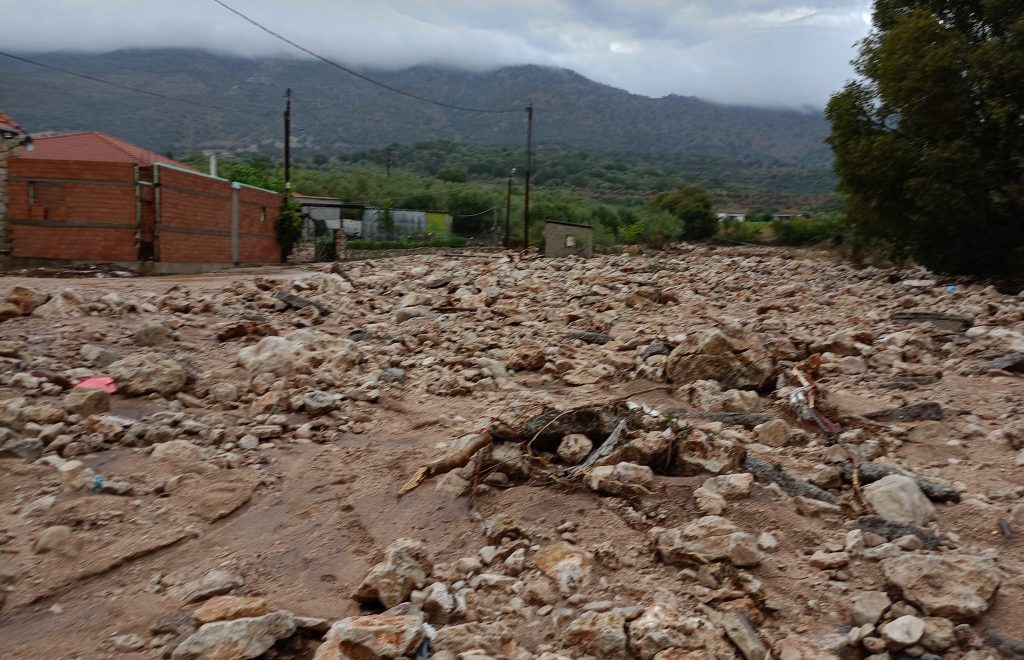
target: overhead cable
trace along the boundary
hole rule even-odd
[[[275,31],[267,27],[221,0],[211,0],[259,29],[305,53],[327,64],[374,85],[398,94],[423,102],[446,108],[469,112],[497,114],[521,113],[523,109],[497,109],[477,108],[457,105],[418,95],[379,81],[335,62],[303,46]]]

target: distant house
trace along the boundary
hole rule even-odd
[[[717,211],[717,216],[719,220],[729,220],[744,221],[749,210],[746,208],[724,208]]]
[[[795,218],[802,217],[805,215],[802,211],[794,209],[783,209],[773,214],[773,220],[789,220]]]
[[[371,240],[403,240],[412,235],[429,236],[436,238],[446,238],[452,235],[452,216],[444,211],[385,208],[345,202],[341,199],[294,194],[294,199],[299,203],[304,221],[304,238],[308,240],[327,233],[342,230],[347,237]]]
[[[203,174],[186,165],[104,133],[82,132],[37,138],[31,153],[20,147],[9,161],[9,206],[10,252],[12,259],[33,260],[107,261],[130,264],[152,262],[145,268],[166,272],[194,271],[240,264],[275,263],[282,259],[275,226],[280,204],[276,193]]]

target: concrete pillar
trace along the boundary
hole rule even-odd
[[[231,198],[232,205],[231,210],[231,260],[233,264],[238,265],[240,260],[239,253],[239,205],[240,185],[237,181],[232,183]]]

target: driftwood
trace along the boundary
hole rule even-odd
[[[763,483],[776,483],[787,493],[794,496],[802,496],[839,506],[840,501],[830,493],[805,481],[794,478],[779,467],[769,462],[752,455],[747,454],[742,463],[743,467],[753,474],[757,481]]]
[[[465,467],[477,452],[491,444],[493,438],[488,431],[471,436],[464,442],[457,442],[455,446],[443,455],[428,464],[421,466],[399,492],[400,496],[406,494],[420,485],[425,478],[448,472],[454,469]]]
[[[939,541],[938,535],[931,531],[913,524],[893,521],[872,515],[860,517],[855,521],[854,526],[865,532],[869,532],[880,535],[888,540],[892,540],[909,535],[917,536],[922,542],[926,549],[932,550],[938,547]]]
[[[937,421],[944,419],[944,412],[942,406],[936,402],[923,402],[877,411],[863,415],[869,419],[881,422],[910,422],[930,420]]]
[[[297,295],[285,292],[280,292],[275,294],[275,298],[285,303],[290,307],[297,309],[301,309],[312,306],[322,314],[326,314],[330,312],[329,308],[322,304]]]

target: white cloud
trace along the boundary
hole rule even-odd
[[[309,48],[350,65],[377,68],[398,68],[422,63],[444,64],[478,70],[521,62],[565,66],[598,81],[648,95],[693,95],[718,101],[773,105],[821,105],[850,75],[854,44],[868,32],[871,0],[522,0],[516,3],[485,0],[225,0],[229,4]],[[249,56],[302,56],[209,0],[47,0],[43,2],[0,0],[0,11],[5,23],[4,49],[25,52],[76,50],[96,52],[129,47],[198,47]]]

